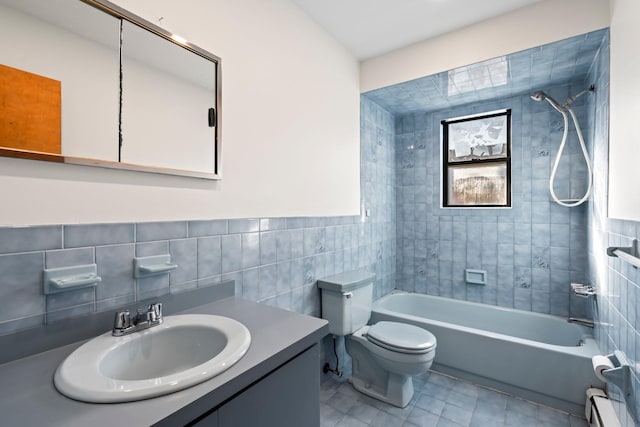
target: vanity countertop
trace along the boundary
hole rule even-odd
[[[78,426],[149,425],[168,426],[183,425],[220,404],[322,339],[328,332],[327,320],[306,316],[233,297],[229,297],[208,304],[185,310],[180,313],[214,314],[230,317],[244,324],[251,332],[251,346],[243,358],[233,366],[216,377],[190,388],[167,395],[135,402],[108,404],[93,404],[76,401],[65,397],[56,391],[53,384],[53,375],[57,367],[69,354],[84,342],[78,342],[0,365],[0,403],[1,425],[6,426]]]

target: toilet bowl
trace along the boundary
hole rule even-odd
[[[339,336],[345,336],[346,351],[352,357],[352,375],[350,380],[355,389],[372,397],[399,407],[406,407],[414,394],[412,376],[422,374],[429,369],[434,359],[437,342],[435,337],[429,332],[417,326],[402,323],[382,321],[372,325],[367,325],[371,314],[373,282],[376,274],[361,272],[349,272],[318,280],[318,286],[322,292],[322,317],[328,320],[330,333]]]
[[[399,407],[405,407],[414,395],[412,376],[427,372],[431,366],[435,357],[436,339],[431,333],[416,326],[394,322],[380,322],[374,325],[362,327],[354,333],[346,337],[346,350],[352,358],[352,373],[351,382],[356,390],[375,398]],[[397,338],[399,334],[403,337],[403,341],[400,345]]]

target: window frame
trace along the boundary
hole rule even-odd
[[[442,208],[512,208],[512,195],[511,189],[512,185],[511,164],[511,147],[512,139],[511,108],[502,110],[477,114],[470,116],[441,120],[442,140],[442,196]],[[499,158],[475,159],[453,162],[449,160],[449,125],[459,123],[501,116],[505,116],[506,120],[506,157]],[[491,165],[489,164],[506,164],[506,204],[449,204],[449,168],[452,166]]]

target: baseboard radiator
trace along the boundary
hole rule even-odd
[[[587,397],[585,407],[585,414],[587,421],[591,427],[621,427],[620,422],[615,412],[611,402],[603,390],[595,388],[589,388],[586,393]]]

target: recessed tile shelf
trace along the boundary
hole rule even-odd
[[[486,285],[486,281],[487,271],[483,270],[469,269],[465,269],[465,282],[468,284]]]

